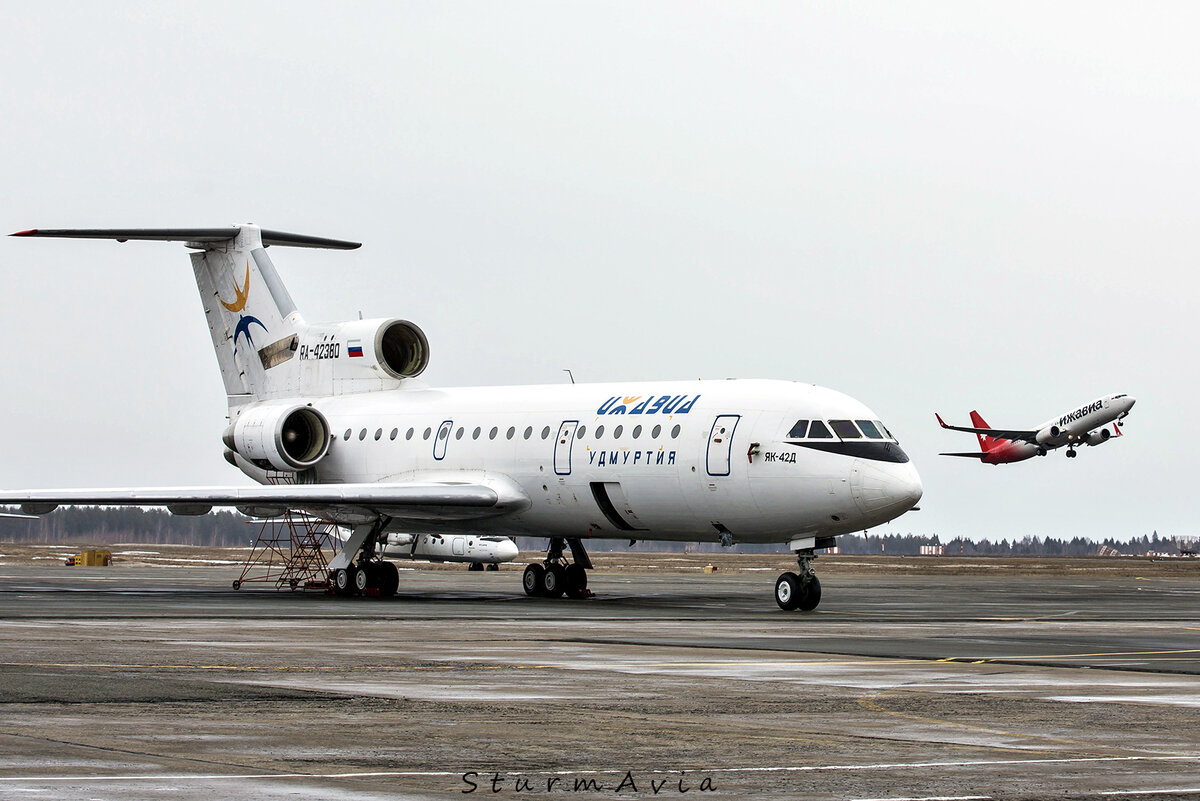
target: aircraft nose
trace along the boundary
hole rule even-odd
[[[497,545],[497,561],[507,562],[515,559],[518,555],[519,551],[518,547],[514,541],[510,539],[506,539]]]
[[[896,507],[905,511],[915,507],[923,495],[923,486],[915,467],[910,462],[901,465],[897,465],[898,469],[894,473],[888,489]]]

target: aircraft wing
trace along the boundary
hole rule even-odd
[[[934,413],[942,428],[957,431],[977,434],[1003,440],[1034,442],[1038,432],[1034,430],[980,428],[950,425],[944,422],[939,414]]]
[[[23,513],[45,514],[62,505],[136,506],[165,506],[179,514],[205,514],[213,507],[234,507],[253,511],[254,516],[269,516],[293,509],[334,517],[386,515],[398,520],[460,520],[500,515],[525,508],[530,503],[517,486],[494,481],[485,483],[416,482],[356,484],[283,485],[243,487],[206,487],[0,491],[0,504],[19,505]]]
[[[976,452],[950,453],[939,453],[939,455],[970,458],[981,459],[987,455],[985,452],[977,451]]]

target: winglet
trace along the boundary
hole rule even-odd
[[[949,428],[949,427],[940,416],[940,414],[935,412],[935,416],[942,428]]]
[[[12,233],[10,236],[33,236],[37,235],[39,229],[29,229]]]

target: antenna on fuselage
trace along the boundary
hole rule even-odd
[[[568,373],[571,383],[574,384],[576,383],[572,372],[569,368],[564,368],[563,371]]]

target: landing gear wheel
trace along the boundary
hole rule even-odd
[[[399,580],[398,569],[394,563],[390,562],[383,562],[379,564],[378,578],[378,582],[380,597],[387,598],[394,596],[399,584]]]
[[[803,592],[801,588],[799,576],[792,572],[784,572],[777,579],[775,590],[775,598],[779,607],[786,611],[793,611],[798,608],[803,598]]]
[[[486,566],[486,570],[490,572],[493,571],[498,571],[499,567],[497,563],[488,563]]]
[[[482,563],[476,562],[470,562],[469,565],[468,570],[473,572],[476,571],[483,571],[484,567]]]
[[[236,590],[240,589],[241,584],[241,580],[234,580],[232,583],[232,587],[235,591]]]
[[[819,605],[821,597],[821,586],[818,577],[814,574],[809,577],[809,580],[804,587],[804,592],[803,597],[798,606],[801,611],[812,611]]]
[[[542,588],[544,596],[553,598],[562,596],[567,588],[566,570],[563,566],[555,564],[547,567],[544,572],[542,579]]]
[[[582,566],[576,563],[573,563],[565,568],[565,588],[568,595],[573,596],[578,595],[587,588],[588,577],[587,572]]]
[[[1067,458],[1074,458],[1077,456],[1077,452],[1073,449],[1069,449],[1066,453]]]
[[[354,574],[354,587],[357,592],[361,594],[370,586],[374,584],[372,573],[374,572],[369,564],[356,570]]]
[[[542,565],[534,563],[527,565],[523,574],[522,583],[525,593],[529,596],[541,596],[543,593],[543,578],[545,571]]]
[[[352,567],[335,570],[333,577],[333,587],[336,594],[342,596],[348,596],[353,592],[355,581],[355,575],[358,571]]]

